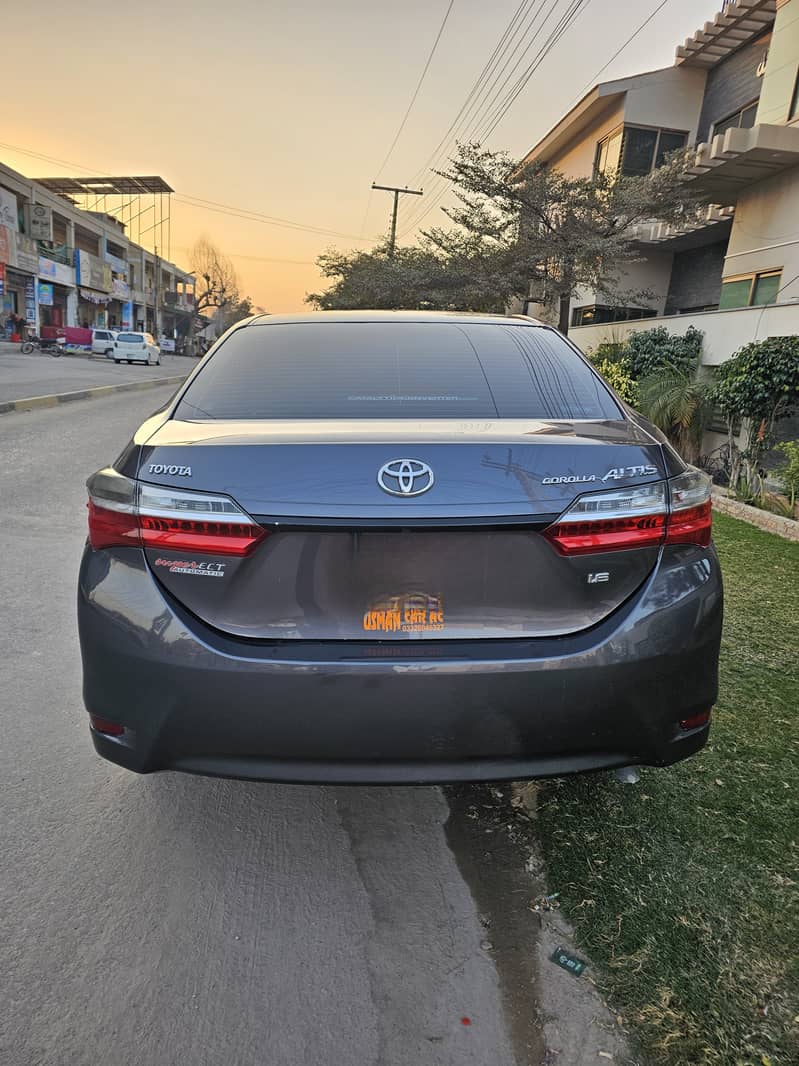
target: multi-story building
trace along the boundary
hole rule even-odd
[[[618,340],[642,325],[663,325],[680,334],[692,325],[705,332],[703,362],[717,365],[748,341],[799,332],[799,0],[732,0],[677,50],[674,66],[595,86],[528,154],[527,159],[545,163],[571,176],[588,176],[600,169],[632,175],[648,174],[674,148],[692,148],[686,178],[713,203],[697,225],[677,231],[659,224],[643,228],[640,243],[641,261],[628,267],[618,290],[649,290],[653,296],[623,306],[585,291],[571,299],[571,337],[586,351],[604,340]]]
[[[38,333],[42,327],[64,327],[69,339],[72,330],[77,340],[83,339],[77,331],[98,327],[144,329],[171,337],[184,330],[193,312],[194,276],[129,239],[123,224],[109,213],[81,210],[69,199],[69,181],[35,181],[0,163],[0,311],[5,319],[10,311],[25,318]]]

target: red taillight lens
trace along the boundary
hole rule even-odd
[[[119,724],[98,716],[90,714],[90,722],[92,727],[96,732],[111,736],[122,736],[125,731],[125,727]]]
[[[88,504],[89,514],[89,539],[91,546],[94,550],[121,544],[139,546],[140,540],[137,516],[131,513],[115,510],[102,506],[90,497]]]
[[[560,522],[546,531],[546,535],[565,554],[580,554],[656,545],[663,543],[667,515],[657,515],[576,522]]]
[[[572,555],[660,545],[665,539],[668,507],[665,482],[586,494],[578,498],[556,523],[548,528],[544,534],[555,546],[561,554]]]
[[[192,519],[168,518],[143,515],[139,518],[143,546],[165,548],[175,551],[191,551],[242,556],[247,554],[265,534],[265,529],[253,523],[233,523],[215,522]]]
[[[680,721],[679,724],[680,729],[687,731],[707,725],[710,720],[711,714],[711,710],[706,710],[690,716]]]
[[[707,546],[710,542],[712,521],[710,495],[710,479],[699,470],[691,470],[669,481],[583,495],[551,526],[544,533],[562,555],[574,555],[671,544],[689,543]]]
[[[229,497],[192,492],[136,482],[109,468],[96,473],[89,481],[89,538],[92,548],[97,549],[118,545],[226,555],[245,556],[266,534],[266,530],[258,524]]]

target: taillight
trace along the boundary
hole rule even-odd
[[[215,554],[245,556],[266,534],[266,530],[258,524],[229,497],[188,491],[137,482],[108,467],[89,478],[89,538],[91,546],[96,549],[114,546],[133,546]]]
[[[664,481],[652,484],[582,495],[545,533],[562,554],[570,555],[660,545],[665,539],[668,508],[666,486]]]
[[[603,492],[583,494],[544,533],[562,555],[572,555],[683,543],[692,543],[706,546],[710,543],[711,527],[710,479],[702,471],[691,470],[671,480]]]
[[[669,481],[670,497],[670,514],[666,539],[666,544],[689,543],[706,546],[710,544],[712,528],[711,479],[707,474],[695,469],[691,469],[684,474]]]

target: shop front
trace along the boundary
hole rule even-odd
[[[111,267],[100,258],[82,250],[75,249],[75,269],[78,288],[78,325],[84,329],[99,328],[107,328],[112,325]]]
[[[39,281],[38,286],[39,330],[43,336],[47,335],[45,331],[49,329],[63,329],[68,323],[69,315],[70,291],[68,287],[54,282]]]
[[[75,274],[73,268],[40,255],[38,263],[38,274],[37,299],[39,311],[39,331],[45,336],[45,331],[54,328],[59,329],[70,325],[77,325],[77,300],[74,282]]]
[[[35,280],[38,269],[38,254],[34,242],[9,227],[0,224],[0,323],[4,325],[6,336],[21,331],[17,319],[23,317],[32,330],[36,328]]]

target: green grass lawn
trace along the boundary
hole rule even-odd
[[[539,794],[539,817],[551,891],[557,891],[608,1001],[635,1033],[645,1063],[660,1066],[799,1065],[799,591],[799,543],[788,542],[725,516],[715,515],[713,530],[725,577],[725,621],[721,663],[721,692],[707,749],[670,769],[644,771],[639,786],[621,786],[609,775],[594,775],[546,784]]]

